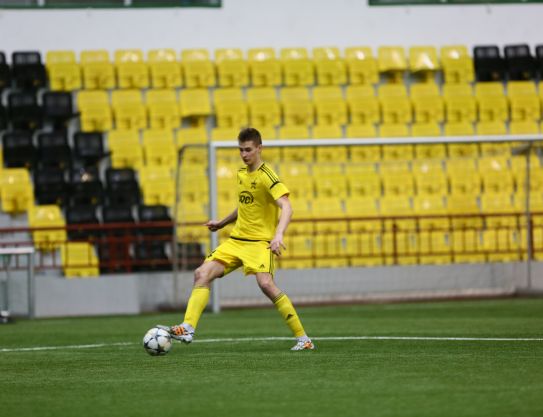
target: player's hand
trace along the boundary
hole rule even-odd
[[[270,243],[268,247],[275,255],[280,256],[281,254],[281,248],[286,249],[286,247],[283,242],[282,236],[275,236],[271,242]]]
[[[214,232],[222,228],[221,222],[217,220],[211,220],[206,223],[205,224],[206,228],[207,226],[209,230]]]

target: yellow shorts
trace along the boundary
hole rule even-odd
[[[205,262],[214,260],[219,262],[225,266],[224,276],[243,265],[243,270],[246,275],[254,274],[262,272],[269,273],[273,276],[275,268],[274,254],[268,249],[269,243],[265,241],[251,241],[239,240],[234,238],[230,238],[221,244],[206,258]]]

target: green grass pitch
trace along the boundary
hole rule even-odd
[[[10,417],[169,416],[218,416],[248,417],[327,416],[500,417],[543,416],[543,299],[509,299],[503,300],[440,302],[298,308],[308,333],[316,339],[317,351],[290,352],[291,340],[259,340],[203,341],[211,339],[289,336],[288,330],[274,309],[232,310],[216,315],[207,313],[202,317],[195,342],[188,346],[177,343],[167,356],[153,358],[144,352],[140,342],[146,330],[156,324],[172,324],[180,321],[181,314],[145,315],[134,317],[77,318],[25,321],[0,326],[0,415]],[[405,336],[400,340],[382,339],[338,340],[325,338],[346,336]],[[411,337],[513,338],[517,340],[430,340]],[[21,348],[59,347],[51,350],[21,350]],[[72,346],[104,344],[84,348]]]

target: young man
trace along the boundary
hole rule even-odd
[[[261,160],[262,142],[260,133],[255,128],[246,128],[238,134],[240,156],[247,167],[240,168],[237,175],[238,199],[238,207],[222,220],[210,220],[205,225],[214,232],[235,221],[235,225],[228,240],[217,247],[196,270],[194,276],[194,286],[187,307],[183,323],[171,327],[159,326],[169,331],[173,338],[186,343],[191,342],[200,317],[209,300],[211,282],[215,279],[223,276],[242,266],[246,275],[254,275],[261,290],[274,304],[298,341],[291,350],[314,350],[314,345],[306,334],[299,318],[289,298],[274,284],[274,255],[280,256],[282,248],[286,249],[283,241],[283,237],[292,215],[292,209],[288,197],[289,191],[273,171]],[[279,208],[281,212],[277,222]]]

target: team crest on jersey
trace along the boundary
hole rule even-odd
[[[252,204],[254,200],[253,194],[247,191],[242,191],[239,195],[239,203],[246,204]]]

